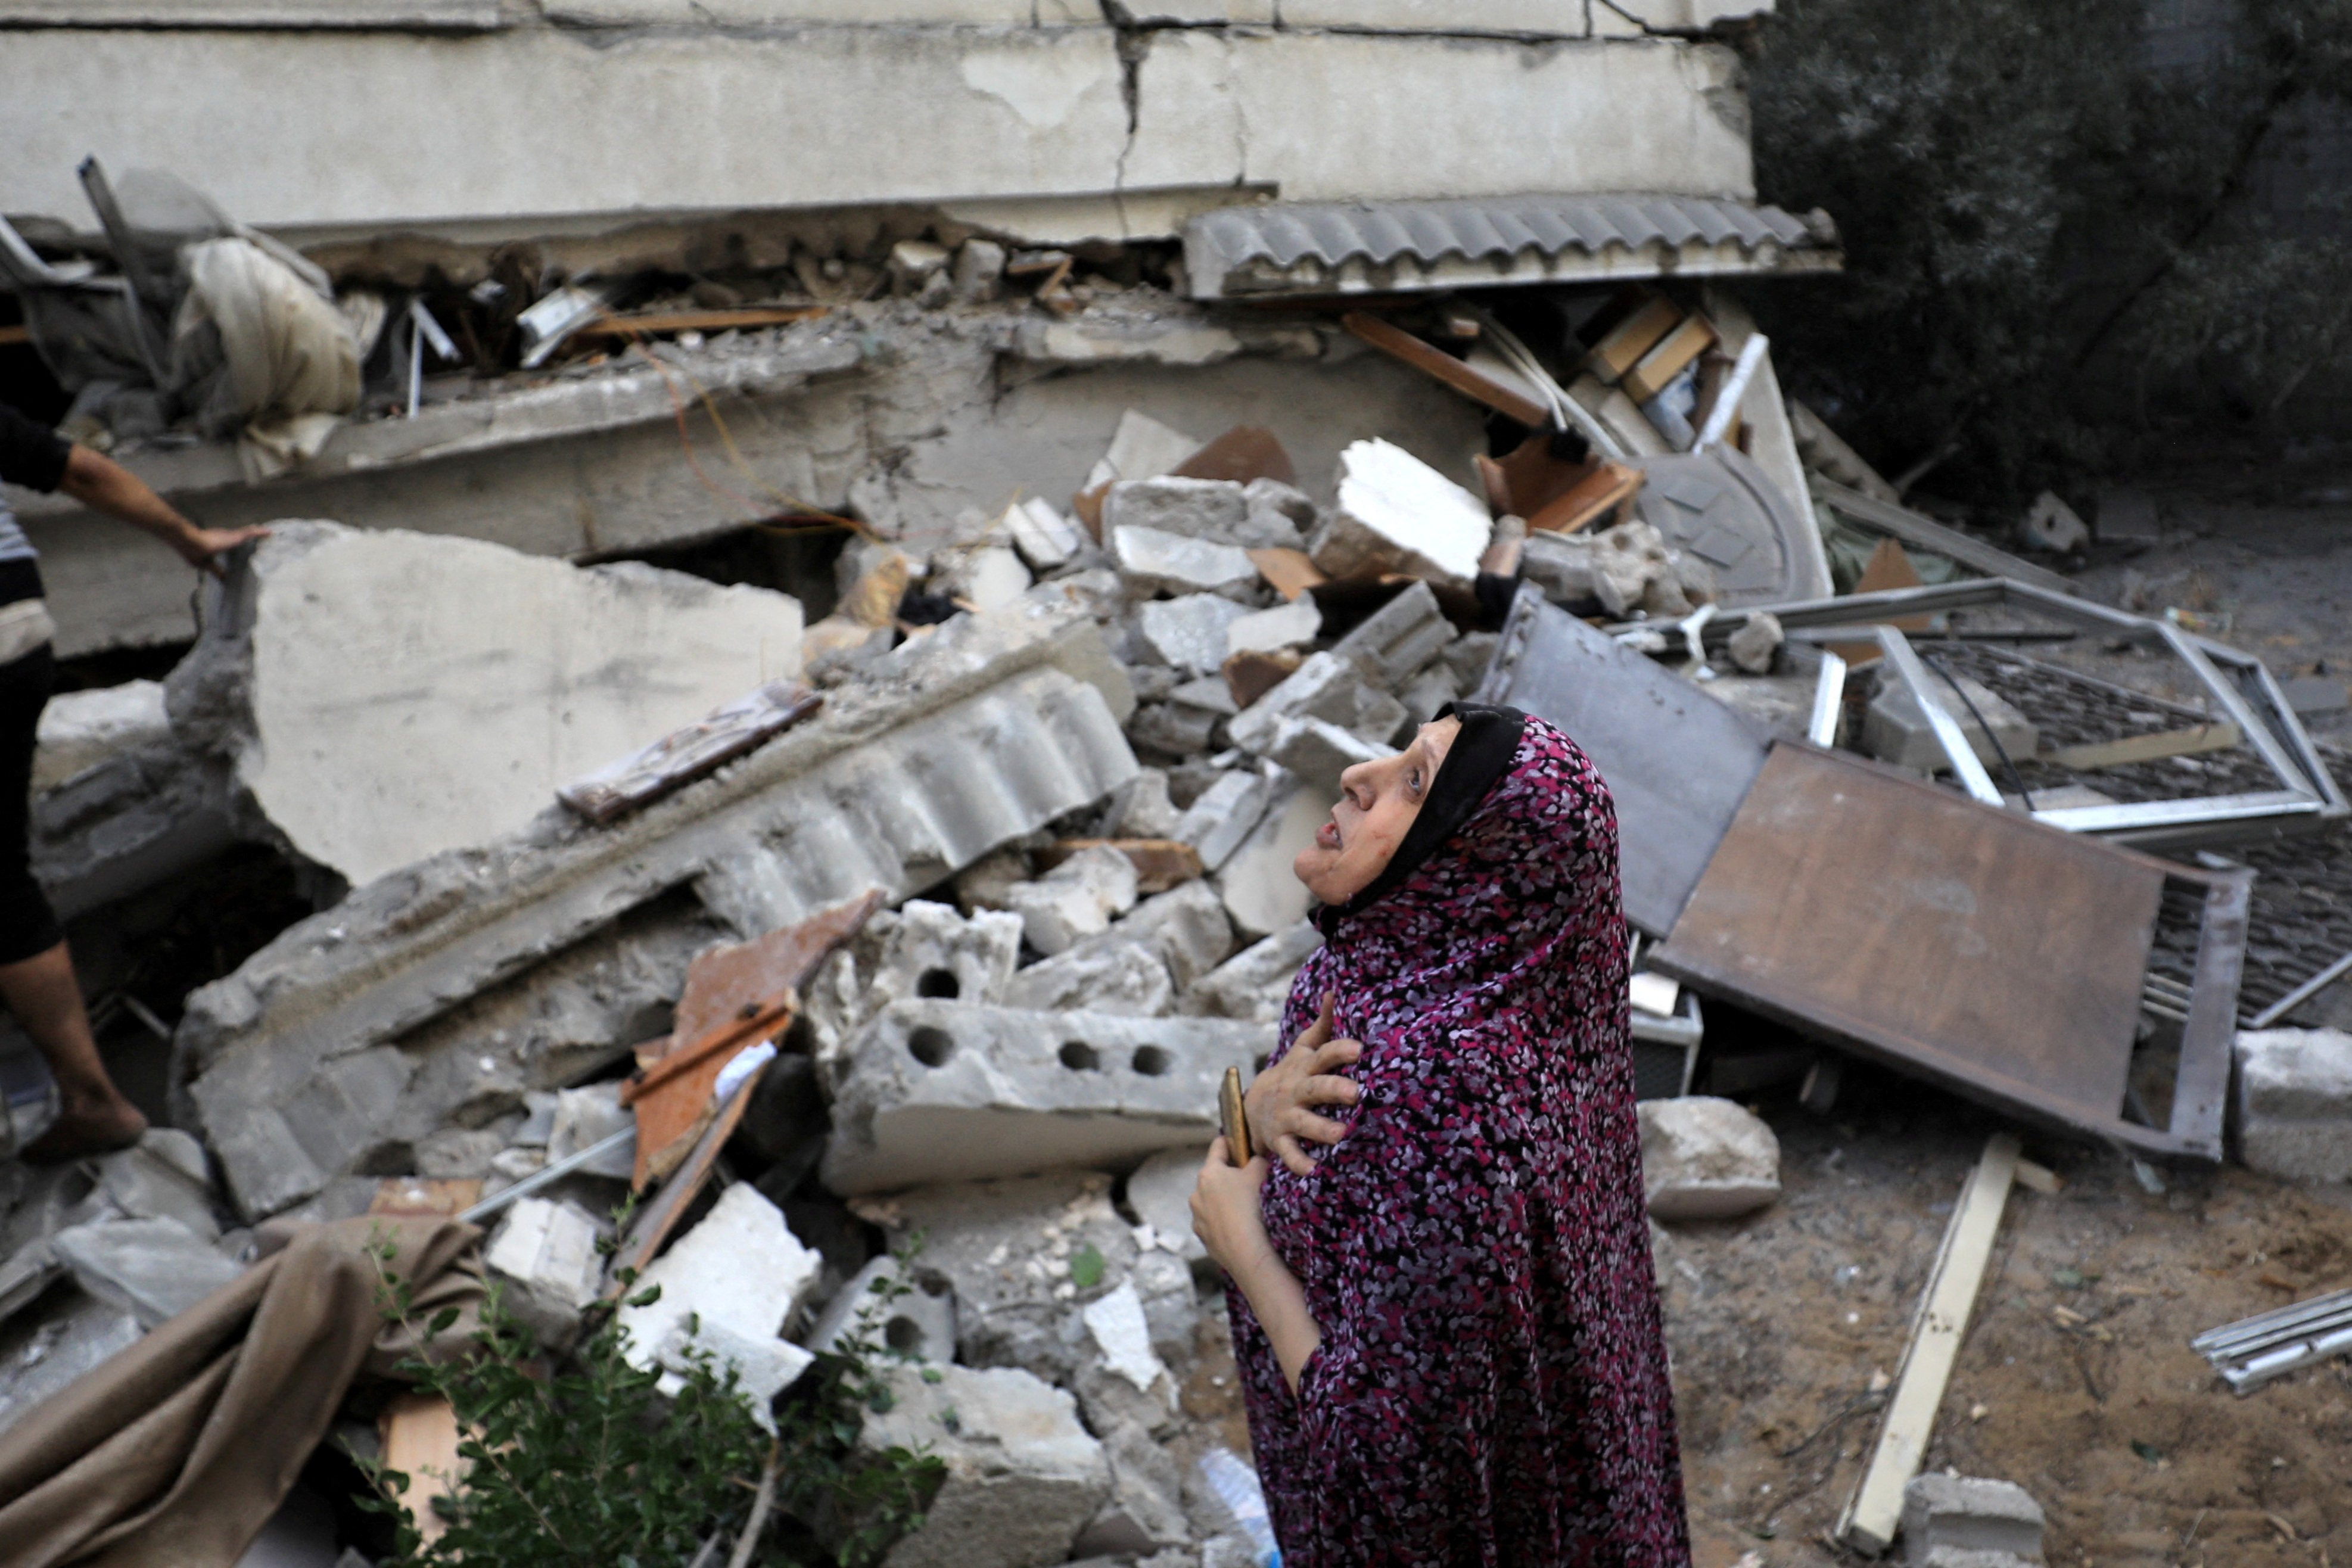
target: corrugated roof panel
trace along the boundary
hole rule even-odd
[[[1257,293],[1357,291],[1456,286],[1466,283],[1595,276],[1641,276],[1646,257],[1650,272],[1814,270],[1835,268],[1840,260],[1833,231],[1776,208],[1717,198],[1624,193],[1378,203],[1294,204],[1223,208],[1193,219],[1186,232],[1187,258],[1196,294],[1203,297]]]

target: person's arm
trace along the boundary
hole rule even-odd
[[[1238,1170],[1231,1165],[1227,1143],[1221,1135],[1213,1143],[1203,1165],[1192,1203],[1195,1230],[1213,1260],[1221,1266],[1243,1293],[1273,1349],[1286,1384],[1296,1397],[1305,1367],[1322,1344],[1322,1334],[1308,1308],[1302,1287],[1274,1249],[1263,1223],[1259,1194],[1270,1168],[1262,1155]]]
[[[104,512],[137,527],[161,540],[192,565],[218,576],[222,573],[218,556],[253,539],[266,537],[268,530],[259,527],[223,530],[202,529],[184,517],[130,470],[92,448],[77,444],[71,448],[58,489],[90,510]]]
[[[1304,1144],[1336,1145],[1347,1133],[1347,1125],[1307,1109],[1317,1105],[1353,1105],[1358,1098],[1357,1085],[1337,1072],[1359,1060],[1363,1051],[1360,1041],[1332,1038],[1336,995],[1325,993],[1318,1018],[1279,1058],[1255,1076],[1244,1095],[1244,1105],[1253,1147],[1280,1159],[1294,1174],[1311,1177],[1317,1169]]]

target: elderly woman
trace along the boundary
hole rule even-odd
[[[1613,813],[1604,784],[1566,735],[1514,710],[1453,705],[1397,756],[1348,770],[1338,805],[1295,870],[1318,899],[1326,942],[1297,976],[1275,1059],[1249,1093],[1252,1139],[1280,1160],[1231,1167],[1222,1139],[1203,1167],[1192,1203],[1197,1232],[1229,1278],[1228,1304],[1255,1452],[1286,1568],[1376,1564],[1682,1568],[1689,1555],[1665,1351],[1650,1258],[1627,1033],[1626,961]]]

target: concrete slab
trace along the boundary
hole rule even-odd
[[[241,795],[294,851],[358,884],[446,850],[483,845],[538,816],[558,786],[655,741],[763,683],[799,673],[802,609],[788,596],[633,565],[583,570],[478,542],[393,531],[356,532],[329,522],[281,522],[216,595],[205,636],[169,684],[176,728],[193,742],[229,756]]]

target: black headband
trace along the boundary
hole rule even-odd
[[[1417,816],[1381,873],[1343,906],[1326,906],[1318,914],[1318,923],[1356,914],[1395,889],[1461,829],[1511,766],[1528,716],[1517,709],[1455,701],[1440,708],[1431,723],[1453,715],[1463,726],[1447,752]]]

